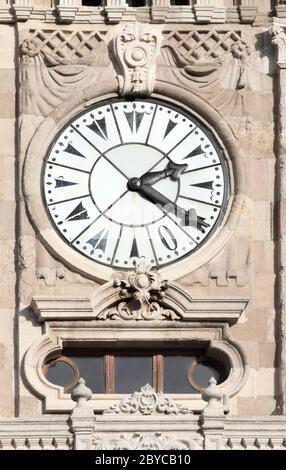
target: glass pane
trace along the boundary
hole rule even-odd
[[[135,391],[140,391],[141,387],[148,383],[152,385],[152,357],[135,356],[129,357],[119,356],[115,358],[115,393],[121,393],[123,394],[132,393]]]
[[[57,361],[49,366],[46,373],[46,377],[48,381],[57,385],[63,386],[64,387],[72,383],[72,382],[74,378],[74,373],[72,367],[66,363],[61,361]]]
[[[93,393],[104,393],[103,367],[103,357],[72,357],[71,359],[76,363],[79,369],[79,373],[82,378],[86,381],[86,385],[91,389]]]
[[[209,381],[211,377],[214,377],[219,384],[220,382],[220,374],[214,367],[209,365],[206,363],[200,363],[195,366],[192,372],[192,377],[193,381],[201,387],[205,388],[209,385]]]
[[[188,380],[188,369],[195,357],[189,356],[185,356],[164,356],[163,388],[165,393],[183,393],[193,394],[200,393],[193,388],[190,384]]]

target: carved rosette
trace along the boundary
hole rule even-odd
[[[173,400],[163,394],[163,392],[157,392],[152,388],[150,384],[147,384],[142,387],[140,392],[136,392],[124,399],[118,404],[112,405],[111,407],[104,411],[104,414],[139,414],[143,415],[164,414],[168,415],[171,414],[192,414],[191,410],[178,404]]]
[[[19,46],[19,53],[21,60],[22,63],[26,65],[30,63],[31,63],[33,58],[40,54],[41,49],[41,45],[40,41],[36,38],[32,38],[30,39],[25,39]]]
[[[160,39],[158,34],[149,25],[137,23],[133,25],[126,25],[121,33],[114,37],[112,43],[113,54],[119,71],[117,76],[120,95],[137,94],[150,95],[153,91],[155,76],[156,59],[159,53],[160,47]]]
[[[114,279],[114,288],[119,288],[119,298],[124,300],[113,307],[102,312],[97,317],[98,320],[143,320],[147,321],[154,320],[176,320],[180,319],[180,315],[169,309],[165,309],[160,303],[164,297],[168,285],[167,281],[161,281],[158,272],[151,271],[149,266],[146,265],[144,261],[140,261],[137,265],[134,272],[130,273],[126,279]]]

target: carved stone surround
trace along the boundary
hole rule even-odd
[[[45,411],[67,411],[75,407],[69,395],[64,393],[63,388],[49,383],[44,376],[42,368],[46,359],[60,352],[62,348],[71,346],[83,348],[92,345],[101,345],[108,348],[115,344],[128,345],[139,349],[141,345],[156,346],[166,342],[175,342],[177,346],[204,347],[208,356],[216,358],[230,365],[229,375],[225,382],[217,387],[225,397],[226,407],[228,397],[235,395],[245,382],[248,368],[245,356],[241,348],[229,336],[228,324],[236,321],[248,303],[241,299],[195,301],[178,286],[161,281],[158,274],[148,270],[144,265],[140,264],[134,273],[128,275],[123,279],[108,283],[95,290],[91,299],[65,298],[33,298],[32,307],[40,322],[43,322],[43,334],[27,351],[24,367],[27,382],[36,394],[44,398]],[[115,413],[121,396],[116,395],[100,394],[94,396],[87,404],[99,412],[112,405]],[[171,396],[180,404],[185,403],[193,409],[201,409],[202,401],[199,396],[189,395]],[[123,303],[124,298],[124,315],[120,315],[119,305]],[[109,313],[117,311],[117,317]],[[162,312],[169,312],[165,317]],[[152,392],[146,389],[147,394]]]

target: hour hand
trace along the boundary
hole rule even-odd
[[[170,160],[164,170],[152,172],[151,171],[144,174],[140,179],[141,179],[141,183],[145,185],[152,185],[164,178],[169,177],[174,180],[178,180],[182,172],[186,170],[188,166],[187,164],[178,164]]]

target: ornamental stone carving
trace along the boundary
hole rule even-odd
[[[285,23],[281,23],[277,18],[273,18],[272,20],[272,24],[269,29],[269,32],[272,38],[272,43],[277,49],[277,63],[278,65],[286,62],[286,21]]]
[[[184,439],[176,440],[159,432],[144,434],[134,432],[131,436],[126,434],[120,435],[120,437],[112,439],[104,438],[99,436],[95,436],[93,442],[94,446],[94,450],[184,450],[202,448],[196,442],[188,439]]]
[[[137,23],[130,25],[125,25],[123,31],[113,38],[112,45],[113,55],[118,72],[117,76],[118,82],[118,87],[120,95],[136,94],[149,95],[153,92],[155,77],[156,59],[159,53],[160,47],[160,36],[154,31],[150,25]]]
[[[150,384],[147,384],[142,387],[140,392],[135,392],[128,397],[123,399],[120,403],[111,406],[111,407],[104,411],[104,414],[133,414],[140,415],[167,414],[165,415],[174,414],[176,415],[181,414],[192,414],[191,410],[178,404],[173,400],[166,396],[161,392],[157,392],[152,388]]]
[[[136,266],[135,271],[128,275],[127,279],[114,279],[114,288],[119,287],[119,297],[126,300],[111,308],[103,311],[96,318],[100,320],[115,320],[119,319],[124,320],[175,320],[181,317],[172,310],[166,309],[160,305],[160,301],[164,298],[165,292],[168,287],[167,281],[161,281],[158,273],[150,270],[150,267],[146,265],[144,261],[140,261]]]

